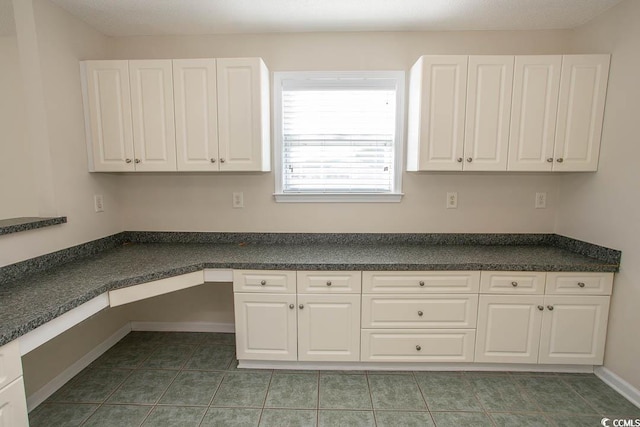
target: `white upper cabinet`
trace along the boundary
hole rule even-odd
[[[560,92],[558,104],[558,118],[556,130],[555,155],[554,171],[593,171],[597,170],[610,60],[610,55],[565,55],[562,60],[562,72],[560,84]]]
[[[136,171],[176,171],[176,154],[173,89],[172,67],[171,60],[141,60],[139,61],[129,61],[133,131],[134,138],[135,164]]]
[[[217,171],[219,163],[218,154],[217,97],[216,68],[216,59],[183,59],[173,61],[173,68],[175,108],[177,165],[178,171]]]
[[[465,162],[464,170],[483,171],[495,171],[506,170],[509,138],[509,129],[514,60],[513,56],[483,56],[469,56],[468,83],[466,105],[466,118],[464,152]]]
[[[516,56],[513,87],[513,99],[511,112],[510,143],[508,162],[508,170],[517,171],[552,171],[553,165],[556,120],[562,61],[562,57],[558,55],[535,55],[533,56]]]
[[[105,171],[134,171],[134,157],[128,61],[87,61],[80,64],[84,77],[83,82],[83,94],[86,110],[86,133],[88,141],[89,159],[89,170],[98,172]]]
[[[408,154],[407,169],[411,171],[427,170],[442,171],[460,171],[463,167],[462,159],[463,155],[465,112],[465,103],[467,87],[467,67],[468,57],[463,55],[437,55],[432,56],[422,56],[411,69],[410,85],[408,133]]]
[[[270,132],[269,93],[269,73],[262,59],[258,58],[217,59],[218,118],[219,136],[219,159],[221,171],[270,171],[270,152],[269,148]]]

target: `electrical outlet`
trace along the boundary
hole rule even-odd
[[[94,208],[95,212],[104,212],[104,202],[103,195],[94,195]]]
[[[458,193],[456,192],[448,192],[447,195],[446,204],[446,208],[449,209],[456,209],[458,204]]]
[[[233,199],[232,204],[233,208],[243,208],[244,206],[243,197],[243,193],[241,192],[234,192],[233,195]]]
[[[538,209],[542,209],[546,208],[546,199],[547,193],[545,192],[537,192],[535,196],[535,208]]]

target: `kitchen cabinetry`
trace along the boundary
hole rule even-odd
[[[81,63],[90,171],[103,172],[146,171],[270,171],[270,131],[268,70],[261,58],[100,61],[85,61]]]
[[[359,272],[297,272],[255,271],[234,271],[234,296],[236,327],[236,343],[238,360],[358,361],[360,357],[360,295],[361,281]]]
[[[411,70],[409,110],[407,171],[465,170],[488,171],[597,171],[610,56],[606,55],[565,55],[479,56],[439,55],[421,57]],[[462,137],[454,123],[458,125],[464,121],[464,153],[460,154],[460,141]],[[452,90],[462,88],[459,77],[463,74],[467,75],[466,93],[461,94]],[[448,70],[447,79],[437,76],[434,70]],[[460,110],[460,101],[466,105],[466,114]],[[436,89],[436,83],[443,86]]]
[[[24,386],[22,375],[22,368],[18,341],[14,341],[0,347],[0,425],[4,426],[21,427],[26,427],[29,425]]]
[[[546,288],[539,287],[530,295],[519,295],[520,277],[505,272],[490,274],[516,284],[512,289],[505,287],[501,295],[480,295],[475,362],[511,363],[583,364],[600,365],[603,360],[605,339],[612,279],[612,273],[546,273]],[[555,295],[559,287],[564,295]]]

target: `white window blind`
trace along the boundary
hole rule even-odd
[[[282,194],[384,194],[395,193],[397,184],[396,165],[398,117],[397,104],[397,80],[390,78],[328,78],[309,79],[283,79],[281,85],[281,174]]]

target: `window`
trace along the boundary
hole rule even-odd
[[[339,201],[349,202],[362,201],[399,201],[401,196],[401,161],[403,114],[404,72],[284,72],[275,74],[274,83],[276,156],[276,200],[288,202]]]

